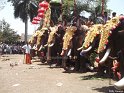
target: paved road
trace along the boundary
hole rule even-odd
[[[0,93],[114,93],[117,91],[113,86],[113,85],[115,81],[111,80],[111,86],[109,83],[109,79],[93,78],[94,77],[94,73],[89,72],[85,73],[64,73],[64,70],[61,68],[55,68],[51,69],[48,65],[42,64],[41,63],[37,61],[33,61],[33,64],[31,65],[23,64],[23,60],[24,56],[22,55],[3,55],[5,56],[0,56]],[[18,63],[18,66],[13,66],[15,67],[10,66],[10,62],[12,64]],[[123,93],[121,92],[120,92],[118,93]]]

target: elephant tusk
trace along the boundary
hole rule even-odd
[[[82,57],[84,53],[86,53],[92,49],[92,46],[88,47],[86,50],[82,50],[80,53],[80,54]]]
[[[56,34],[59,38],[61,36],[59,34],[55,33],[55,36]]]
[[[108,48],[104,56],[99,62],[101,64],[103,64],[107,59],[110,53],[111,49],[110,47],[109,50]]]
[[[84,48],[82,47],[81,47],[77,49],[79,51]]]
[[[51,44],[49,44],[48,47],[51,47],[55,44],[53,43]]]
[[[45,44],[44,47],[47,47],[48,45],[49,44]]]
[[[41,51],[42,47],[43,48],[42,44],[38,50],[39,51]]]
[[[70,56],[71,52],[71,49],[69,49],[67,56]]]
[[[115,83],[114,82],[114,87],[119,90],[124,90],[124,76],[122,79]]]

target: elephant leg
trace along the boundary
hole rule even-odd
[[[104,70],[105,71],[106,70],[106,66],[105,66],[98,64],[98,70],[97,74],[100,76],[104,76],[105,74]]]
[[[57,58],[57,62],[56,66],[58,67],[62,67],[62,57],[58,55]]]
[[[74,71],[79,71],[80,67],[80,64],[78,59],[75,63],[75,67]]]
[[[84,57],[80,57],[80,59],[79,64],[80,62],[79,72],[86,72],[87,71],[86,68],[86,63],[87,59]]]
[[[120,58],[120,63],[119,61],[120,65],[120,69],[119,69],[122,77],[124,77],[124,51],[123,51],[119,54]]]

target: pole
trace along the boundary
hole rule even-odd
[[[74,15],[76,18],[76,0],[74,0]]]
[[[104,0],[102,0],[102,15],[104,15]]]

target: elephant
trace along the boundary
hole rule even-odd
[[[98,45],[99,46],[95,48],[97,48],[97,52],[99,56],[96,58],[98,62],[99,66],[98,67],[98,73],[103,74],[104,74],[105,69],[106,67],[107,74],[112,74],[112,70],[111,68],[113,64],[112,65],[112,61],[116,59],[117,60],[119,61],[120,60],[118,56],[119,51],[123,50],[124,46],[123,39],[124,41],[124,16],[116,16],[118,17],[113,17],[111,20],[107,21],[107,23],[100,27],[103,29],[100,30],[98,35],[99,35],[99,40],[96,40],[97,36],[97,34],[98,33],[92,32],[96,34],[89,34],[90,38],[87,36],[85,41],[83,45],[83,47],[84,47],[86,48],[82,50],[81,54],[88,53],[86,52],[92,49],[93,42],[99,42]],[[122,43],[119,43],[120,42]]]
[[[123,29],[124,25],[124,17],[122,16],[118,16],[120,17],[115,17],[110,20],[114,23],[115,21],[115,25],[112,25],[112,28],[109,24],[109,27],[106,27],[107,23],[105,26],[105,30],[106,29],[111,30],[111,31],[108,37],[105,49],[101,50],[101,45],[104,45],[101,43],[106,42],[101,38],[98,49],[99,53],[99,59],[100,59],[99,63],[99,67],[103,68],[106,63],[108,66],[109,73],[112,73],[111,67],[113,66],[112,62],[114,61],[112,60],[116,60],[120,63],[118,64],[121,64],[120,66],[119,70],[120,68],[120,71],[121,77],[124,77],[122,76],[123,74],[124,75],[123,71],[121,71],[122,66],[121,68],[122,65],[124,68],[123,59],[122,61],[123,57],[120,57],[120,50],[121,52],[124,48],[124,42],[123,44],[124,36],[124,27]],[[120,77],[119,73],[117,76],[117,73],[115,73],[114,77],[119,79]],[[109,63],[104,61],[108,60],[109,62]],[[106,30],[107,31],[102,33],[104,34],[105,33],[108,31]],[[102,71],[102,69],[99,69],[103,72],[104,70]],[[103,37],[105,40],[104,36]],[[118,43],[119,42],[121,43]]]
[[[104,25],[101,24],[95,24],[91,26],[88,31],[85,37],[83,44],[84,45],[76,50],[80,51],[79,50],[81,51],[80,54],[82,57],[83,61],[82,61],[85,68],[87,65],[88,58],[89,60],[92,53],[95,54],[97,54],[96,50],[99,44],[100,36],[99,37],[100,33],[101,29],[102,31],[102,26]],[[93,72],[94,68],[94,63],[92,62],[89,63],[93,63],[89,66],[90,68],[88,69],[92,69]],[[90,67],[91,66],[93,67]]]
[[[30,39],[29,42],[32,48],[31,51],[31,57],[35,57],[37,55],[36,52],[36,46],[38,34],[40,33],[40,30],[36,30],[35,32]]]
[[[62,41],[63,43],[62,39],[65,33],[64,29],[62,28],[64,27],[57,25],[59,26],[50,27],[51,33],[50,31],[49,37],[47,43],[48,47],[47,48],[48,52],[47,55],[48,53],[47,58],[47,62],[48,62],[50,66],[50,68],[52,64],[56,64],[56,66],[60,66],[61,68],[61,59],[62,59],[60,55],[60,53],[62,49]]]
[[[43,64],[46,60],[47,46],[47,42],[49,34],[49,29],[47,28],[42,28],[40,32],[37,37],[37,41],[36,45],[37,55],[40,59]]]
[[[80,70],[81,70],[82,67],[80,66],[83,64],[80,64],[82,60],[82,58],[80,56],[80,51],[77,51],[78,48],[81,47],[82,43],[84,39],[86,31],[85,33],[84,28],[84,26],[83,26],[79,29],[78,30],[76,26],[68,26],[66,30],[66,32],[63,38],[64,42],[63,40],[63,46],[61,54],[62,58],[63,57],[62,61],[62,65],[65,71],[76,71],[76,72]]]

